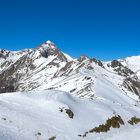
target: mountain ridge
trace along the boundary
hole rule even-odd
[[[47,140],[45,139],[52,140],[72,140],[89,140],[93,139],[98,140],[117,140],[115,139],[126,140],[139,139],[140,119],[140,75],[138,71],[139,67],[139,59],[135,61],[128,58],[106,62],[84,56],[74,59],[64,53],[52,42],[48,41],[36,48],[22,51],[12,52],[1,50],[0,53],[0,126],[0,139],[3,140]],[[134,56],[133,59],[137,59]]]
[[[120,59],[106,62],[98,60],[94,58],[90,58],[86,56],[82,56],[74,59],[67,54],[64,53],[60,50],[57,47],[54,43],[50,41],[46,41],[46,42],[34,49],[29,49],[18,51],[11,52],[2,50],[0,52],[1,61],[0,62],[0,93],[6,92],[25,91],[35,90],[50,89],[55,89],[65,91],[80,97],[87,97],[92,98],[95,94],[95,83],[96,75],[102,75],[102,78],[106,79],[105,76],[109,78],[112,83],[120,89],[123,94],[127,94],[128,96],[132,96],[132,94],[136,95],[139,101],[140,95],[140,81],[139,79],[140,75],[136,70],[135,72],[132,63],[134,61],[130,61],[131,58],[137,58],[137,64],[139,60],[139,57],[129,57],[125,59]],[[135,64],[135,69],[140,67]],[[75,83],[75,85],[72,84],[71,81]],[[93,73],[90,76],[89,73]],[[114,79],[112,77],[118,77]]]

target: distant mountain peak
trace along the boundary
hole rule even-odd
[[[45,42],[48,44],[55,44],[51,41],[49,40]]]
[[[57,49],[56,45],[52,42],[49,40],[47,41],[40,46],[41,48],[46,49]]]

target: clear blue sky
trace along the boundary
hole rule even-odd
[[[90,55],[88,56],[95,57],[102,60],[107,60],[121,58],[128,56],[140,54],[140,0],[0,0],[0,48],[12,50],[17,50],[27,48],[34,48],[39,45],[48,40],[55,42],[60,49],[74,57],[78,57],[82,54]]]

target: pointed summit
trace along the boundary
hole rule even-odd
[[[62,51],[61,53],[61,50],[58,50],[60,49],[56,47],[58,46],[54,45],[56,44],[49,40],[47,41],[38,47],[37,49],[40,53],[42,57],[43,55],[43,57],[48,58],[50,56],[55,56],[56,58],[54,59],[58,59],[62,61],[67,61],[71,58],[66,58],[70,56],[65,55]]]
[[[49,40],[47,41],[41,45],[39,47],[39,51],[41,52],[42,56],[46,57],[46,58],[51,55],[56,55],[56,52],[59,52],[59,50],[54,43]]]
[[[48,44],[55,44],[51,41],[49,40],[45,42]]]
[[[57,48],[55,44],[49,40],[47,41],[40,46],[41,48],[46,49],[56,49]]]

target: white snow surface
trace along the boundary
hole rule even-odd
[[[125,59],[127,67],[134,71],[135,72],[139,70],[140,70],[140,56],[131,56],[133,57],[128,57]]]
[[[108,94],[108,99],[100,99],[92,100],[84,98],[82,99],[73,96],[68,93],[59,91],[47,90],[43,91],[33,92],[29,92],[21,93],[23,92],[1,94],[0,97],[0,140],[49,140],[52,136],[56,137],[56,140],[79,140],[83,139],[88,140],[118,140],[116,139],[123,140],[132,140],[132,136],[136,140],[138,140],[140,136],[139,130],[140,128],[140,124],[135,126],[130,126],[127,121],[134,116],[140,117],[140,105],[135,106],[135,101],[130,98],[123,98],[113,103]],[[99,125],[105,123],[107,119],[115,115],[120,115],[124,121],[125,125],[118,129],[112,129],[107,133],[103,133],[99,134],[93,133],[88,134],[86,137],[82,138],[77,135],[82,134]],[[73,119],[68,116],[65,111],[61,112],[60,108],[69,109],[74,113]],[[114,100],[119,97],[117,94],[114,98]],[[39,132],[42,135],[38,135]]]

